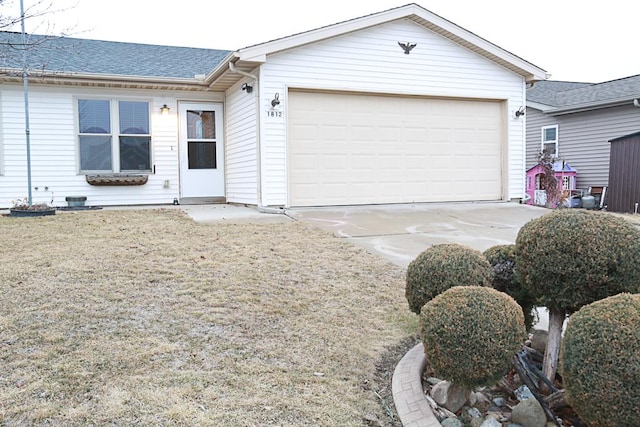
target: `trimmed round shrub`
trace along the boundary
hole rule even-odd
[[[638,425],[638,407],[640,400],[640,294],[635,295],[623,293],[586,305],[570,317],[561,351],[560,366],[566,391],[566,399],[583,422],[592,427],[618,427]]]
[[[532,220],[525,224],[519,232],[516,241],[516,266],[521,285],[537,298],[541,304],[553,311],[574,312],[584,305],[623,292],[640,293],[640,231],[626,220],[608,213],[573,209],[567,209],[554,212]]]
[[[406,296],[410,310],[418,315],[423,305],[437,295],[454,286],[491,286],[493,269],[481,252],[466,246],[455,244],[441,244],[432,246],[421,253],[408,266],[406,278]]]
[[[520,348],[527,336],[521,307],[508,295],[491,288],[475,286],[451,287],[424,305],[421,311],[420,322],[420,336],[423,343],[425,354],[437,376],[467,388],[474,388],[493,384],[505,375],[510,368],[513,357]]]
[[[494,272],[492,284],[493,288],[499,291],[504,292],[513,297],[522,308],[524,315],[526,329],[530,330],[536,322],[537,314],[535,310],[536,302],[532,294],[520,284],[516,272],[516,248],[514,244],[508,245],[496,245],[489,248],[483,253],[492,267]]]

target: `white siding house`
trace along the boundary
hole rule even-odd
[[[479,200],[519,199],[524,193],[525,148],[525,121],[514,114],[525,105],[525,84],[548,77],[541,69],[416,5],[412,4],[231,52],[85,41],[87,52],[98,48],[91,43],[110,44],[109,52],[146,55],[154,60],[129,62],[104,58],[90,67],[80,48],[77,69],[67,60],[43,70],[31,81],[30,100],[32,186],[35,203],[52,197],[56,206],[64,205],[65,196],[87,196],[87,205],[163,204],[179,202],[227,202],[272,207]],[[0,207],[9,207],[12,200],[27,193],[26,158],[22,88],[16,65],[5,71],[0,91]],[[148,106],[148,134],[144,117],[131,118],[122,111]],[[136,176],[147,177],[145,185],[121,185]],[[112,129],[94,125],[110,116]],[[108,142],[110,162],[101,161]],[[141,126],[124,128],[129,121],[142,122]],[[127,159],[131,151],[138,161]],[[121,69],[108,68],[117,62]]]

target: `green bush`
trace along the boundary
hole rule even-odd
[[[522,309],[510,296],[491,288],[475,286],[452,287],[423,305],[420,318],[420,334],[424,347],[425,354],[437,376],[465,387],[472,388],[494,384],[509,371],[513,357],[520,348],[527,335],[525,330]]]
[[[530,330],[536,322],[537,316],[535,309],[536,303],[535,299],[531,293],[520,284],[516,272],[516,254],[515,245],[497,245],[489,248],[483,253],[492,267],[494,272],[492,284],[493,288],[499,291],[504,292],[513,297],[522,308],[524,315],[526,329]]]
[[[550,213],[530,221],[521,228],[516,239],[516,266],[519,278],[523,287],[539,300],[538,302],[553,311],[570,313],[589,303],[623,292],[640,293],[640,231],[624,219],[608,213],[573,209],[567,209]]]
[[[592,427],[618,427],[638,425],[638,407],[640,400],[640,294],[635,295],[624,293],[601,300],[585,306],[571,316],[568,323],[561,352],[560,367],[563,376],[567,400],[583,422]]]
[[[493,270],[481,252],[466,246],[455,244],[438,244],[425,250],[409,264],[406,277],[406,297],[411,311],[418,314],[425,303],[444,291],[454,286],[491,286]]]

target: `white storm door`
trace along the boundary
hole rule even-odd
[[[222,104],[204,103],[179,103],[180,127],[180,163],[181,197],[224,197],[224,163],[222,117]]]

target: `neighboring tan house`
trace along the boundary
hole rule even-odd
[[[590,187],[607,187],[609,183],[610,140],[640,131],[640,75],[620,79],[596,84],[558,81],[542,81],[534,83],[527,91],[526,113],[527,143],[527,169],[535,166],[537,155],[545,148],[550,150],[559,159],[568,163],[577,170],[577,189],[586,190]]]
[[[32,180],[35,201],[40,201],[53,192],[55,205],[64,205],[65,196],[86,196],[88,205],[156,204],[217,201],[275,207],[520,199],[524,195],[525,121],[514,113],[525,106],[525,84],[548,77],[545,71],[418,5],[411,4],[234,51],[170,47],[65,38],[48,40],[28,52],[31,73],[29,98]],[[9,207],[11,200],[25,195],[28,190],[20,55],[3,59],[0,78],[0,207]],[[2,33],[2,43],[19,43],[19,34]]]

